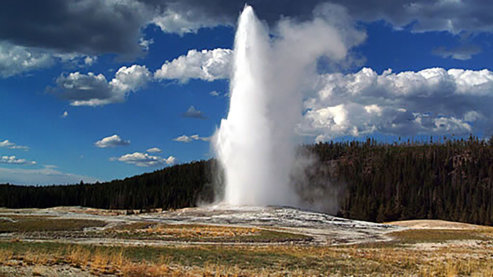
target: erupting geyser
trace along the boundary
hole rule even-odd
[[[295,166],[295,148],[299,141],[295,131],[297,125],[300,121],[302,113],[302,84],[307,72],[314,72],[317,59],[322,55],[338,58],[344,57],[346,50],[337,31],[323,19],[316,18],[312,21],[294,25],[290,20],[281,21],[278,25],[277,36],[274,40],[270,38],[267,26],[258,21],[251,6],[245,6],[239,20],[235,38],[233,68],[230,89],[230,106],[227,118],[223,119],[213,141],[217,156],[224,170],[225,183],[224,202],[230,205],[284,205],[299,206],[297,195],[291,183],[291,175]]]
[[[269,69],[270,45],[268,33],[256,17],[251,6],[246,6],[240,17],[235,40],[233,71],[230,92],[230,106],[227,118],[222,120],[220,128],[216,136],[216,148],[219,159],[225,171],[225,203],[233,205],[293,204],[293,196],[288,185],[293,152],[292,143],[287,143],[285,138],[279,142],[278,131],[271,113],[271,106],[275,100],[273,91],[269,90]]]

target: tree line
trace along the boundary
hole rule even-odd
[[[426,143],[379,144],[371,138],[364,142],[334,143],[321,143],[308,147],[317,154],[322,168],[332,161],[337,161],[335,169],[330,172],[331,181],[335,184],[344,184],[338,215],[349,218],[380,222],[411,219],[441,219],[479,224],[492,225],[493,219],[493,139],[488,142],[471,136],[468,140],[448,140]]]
[[[194,206],[200,202],[209,202],[213,200],[214,192],[212,185],[213,177],[211,167],[216,163],[212,160],[207,161],[200,161],[177,165],[152,172],[119,180],[114,180],[109,182],[90,184],[83,183],[71,185],[34,186],[22,186],[6,184],[0,186],[0,206],[12,208],[44,208],[58,206],[79,206],[110,209],[149,209],[154,208],[173,209]]]
[[[302,190],[324,191],[328,194],[336,193],[338,198],[337,215],[349,218],[379,222],[410,219],[441,219],[489,225],[493,225],[493,138],[488,142],[471,136],[469,139],[432,141],[426,142],[379,143],[373,139],[362,141],[319,143],[302,147],[316,158],[314,164],[307,169],[308,183]],[[121,180],[116,180],[104,183],[43,186],[21,186],[5,184],[0,185],[0,207],[16,208],[66,206],[79,206],[115,209],[147,209],[156,208],[171,209],[195,206],[199,203],[212,202],[219,191],[217,184],[217,164],[215,160],[207,160],[178,165]],[[332,202],[335,195],[322,195],[322,201]]]

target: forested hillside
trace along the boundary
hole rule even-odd
[[[310,185],[337,187],[339,202],[338,215],[350,218],[381,222],[402,219],[432,218],[493,225],[493,144],[472,137],[468,140],[445,140],[441,142],[418,143],[380,144],[370,138],[367,142],[322,143],[303,147],[316,155],[318,160],[308,174],[308,180],[324,180],[311,183],[303,190],[310,190]],[[212,201],[214,197],[213,176],[215,161],[211,160],[178,165],[153,172],[120,180],[103,183],[62,186],[24,186],[0,185],[0,206],[16,208],[25,207],[45,207],[65,205],[75,205],[91,207],[120,209],[175,208],[193,206],[200,202]],[[325,201],[332,201],[333,196],[327,195]]]
[[[21,208],[30,207],[77,206],[116,209],[124,209],[177,208],[194,206],[199,201],[211,201],[213,197],[212,180],[212,168],[214,161],[201,161],[178,165],[121,180],[115,180],[110,182],[89,184],[42,186],[24,186],[0,185],[0,207]]]
[[[378,144],[373,139],[366,142],[334,143],[327,143],[308,146],[312,151],[318,154],[321,166],[328,166],[333,160],[337,161],[336,169],[331,171],[332,182],[339,184],[346,184],[338,214],[345,217],[379,222],[397,220],[423,218],[450,220],[491,225],[493,221],[493,140],[488,143],[471,137],[469,140],[447,141],[440,143],[417,144],[409,143],[394,145]]]

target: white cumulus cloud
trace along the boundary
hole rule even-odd
[[[165,159],[158,156],[153,156],[146,153],[134,152],[134,153],[122,155],[121,157],[117,158],[112,158],[109,160],[115,160],[126,163],[135,165],[141,167],[150,167],[168,165],[175,163],[175,157],[171,156]]]
[[[0,42],[0,76],[4,77],[8,77],[26,72],[37,69],[45,68],[51,66],[55,61],[54,57],[50,54],[43,51],[26,47],[14,45],[6,42]]]
[[[130,144],[130,141],[121,139],[120,136],[119,136],[115,134],[116,135],[114,135],[107,137],[104,138],[96,142],[95,141],[95,146],[101,148],[113,147],[120,146],[125,146]]]
[[[30,72],[35,70],[46,69],[58,63],[68,64],[74,66],[90,66],[97,60],[97,56],[89,56],[77,53],[57,53],[56,51],[39,48],[16,45],[0,40],[0,77],[7,78],[12,76]]]
[[[146,83],[151,79],[151,74],[148,69],[144,66],[138,65],[133,65],[129,67],[122,66],[116,73],[115,76],[109,84],[114,89],[118,91],[125,92],[134,91],[146,85]]]
[[[224,79],[229,78],[230,67],[232,55],[232,50],[218,48],[218,49],[198,51],[194,49],[188,51],[187,55],[181,56],[171,61],[165,62],[160,69],[155,72],[154,77],[157,79],[177,79],[184,83],[191,79],[200,79],[208,81],[213,81],[217,79]]]
[[[115,103],[124,102],[128,94],[144,87],[151,78],[151,74],[145,66],[137,65],[133,65],[129,67],[124,66],[119,69],[112,80],[108,82],[106,78],[103,74],[95,74],[91,72],[85,74],[78,72],[74,72],[67,75],[62,74],[56,81],[57,85],[55,88],[49,88],[49,90],[64,99],[69,100],[71,105],[76,106],[97,106]]]
[[[391,135],[440,134],[464,134],[481,132],[486,134],[493,133],[493,72],[486,70],[472,71],[474,70],[433,68],[412,72],[392,73],[390,69],[380,74],[369,68],[364,68],[358,72],[346,75],[339,73],[321,75],[317,84],[318,88],[316,95],[307,98],[305,102],[306,111],[299,132],[316,136],[318,141],[346,135],[357,136],[369,134],[376,132]]]
[[[16,158],[18,157],[11,155],[13,156],[1,156],[0,159],[0,163],[7,164],[26,165],[33,165],[37,163],[34,161],[29,161],[25,159]]]
[[[187,33],[196,33],[200,29],[206,27],[213,27],[219,25],[220,23],[218,20],[211,18],[198,14],[189,8],[185,11],[181,11],[179,12],[169,8],[162,13],[156,16],[152,21],[155,25],[159,26],[162,31],[168,33],[176,33],[180,35]]]

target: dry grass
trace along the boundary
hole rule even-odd
[[[493,261],[490,257],[493,253],[493,245],[486,243],[478,248],[465,249],[461,247],[448,246],[432,251],[401,247],[370,247],[352,246],[348,247],[280,246],[216,246],[162,247],[158,248],[146,247],[100,247],[62,244],[42,245],[20,242],[18,249],[14,246],[0,248],[0,265],[9,266],[34,265],[53,266],[65,264],[99,275],[108,274],[126,276],[253,276],[266,275],[277,276],[338,275],[343,276],[347,275],[446,276],[493,276]]]
[[[434,242],[442,242],[460,240],[488,240],[491,234],[488,229],[461,230],[457,229],[410,229],[408,230],[400,231],[389,234],[396,239],[403,243],[411,243]]]
[[[220,245],[151,247],[147,246],[120,247],[53,243],[36,243],[19,240],[0,241],[0,266],[14,267],[31,266],[33,273],[45,274],[43,266],[54,267],[66,265],[99,275],[105,274],[125,276],[294,276],[345,276],[349,275],[400,276],[493,276],[493,232],[491,228],[478,228],[473,230],[426,229],[408,230],[390,233],[395,241],[345,246],[313,246],[300,244],[288,245],[273,244],[267,245],[238,245],[234,246]],[[140,223],[112,229],[138,234],[144,237],[154,235],[193,238],[252,237],[261,235],[264,230],[258,228],[226,227],[199,225],[171,225]]]
[[[181,273],[178,271],[174,271],[164,264],[154,264],[146,262],[135,262],[128,258],[123,256],[123,252],[93,251],[84,247],[70,245],[52,252],[47,252],[32,250],[19,254],[15,254],[10,250],[0,250],[0,266],[33,266],[32,272],[33,276],[40,275],[45,275],[43,266],[48,266],[55,267],[59,265],[65,264],[75,268],[79,268],[99,276],[104,274],[126,276],[168,276],[173,273]]]
[[[22,216],[16,215],[10,216],[3,216],[4,219],[0,219],[0,233],[21,233],[55,231],[80,231],[87,227],[101,227],[106,225],[106,222],[97,220],[73,219],[60,219],[42,216]]]
[[[251,236],[259,233],[261,231],[257,228],[235,227],[216,226],[208,225],[192,225],[182,224],[178,225],[170,224],[142,223],[134,223],[126,226],[113,228],[108,231],[120,234],[127,234],[149,236],[154,235],[158,235],[166,237],[183,238],[207,238],[228,237],[247,236]]]
[[[302,235],[256,228],[254,227],[243,227],[187,224],[163,224],[140,222],[110,228],[105,231],[106,236],[113,237],[139,239],[151,239],[168,240],[189,241],[212,242],[274,242],[297,241],[304,241],[311,240],[310,237]]]

